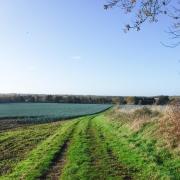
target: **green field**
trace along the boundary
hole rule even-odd
[[[0,179],[5,180],[18,179],[61,179],[65,180],[92,179],[156,179],[180,179],[180,153],[178,148],[168,148],[165,144],[164,139],[157,134],[158,125],[155,121],[163,115],[153,112],[147,112],[149,120],[137,129],[132,128],[133,122],[130,122],[129,115],[123,113],[115,114],[115,111],[112,109],[99,114],[86,116],[69,120],[36,125],[23,126],[4,130],[0,134]]]
[[[93,114],[104,110],[110,107],[112,105],[102,104],[76,104],[56,103],[3,103],[1,104],[0,105],[0,119],[4,119],[9,118],[7,119],[13,118],[17,119],[17,118],[31,121],[33,119],[36,121],[47,121],[53,119],[63,119],[67,118],[80,116],[84,115]]]

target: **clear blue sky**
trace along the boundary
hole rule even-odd
[[[180,47],[174,48],[167,48],[161,45],[160,42],[168,42],[168,35],[164,32],[170,24],[167,19],[163,18],[155,25],[151,24],[145,25],[142,31],[125,34],[122,29],[128,18],[121,13],[119,9],[115,9],[111,11],[106,11],[102,8],[106,0],[74,0],[70,1],[64,0],[0,0],[0,93],[30,93],[65,94],[85,94],[108,95],[145,95],[149,96],[154,95],[180,95],[180,56],[179,58]]]

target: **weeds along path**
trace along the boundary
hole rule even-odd
[[[41,143],[27,155],[26,159],[19,162],[9,175],[1,176],[0,175],[0,179],[7,180],[11,179],[15,180],[24,179],[39,179],[42,175],[43,174],[48,171],[49,167],[51,167],[51,163],[57,156],[60,149],[63,149],[63,146],[69,137],[71,133],[77,124],[79,120],[80,119],[75,119],[77,120],[73,120],[65,122],[61,127],[54,132],[54,134],[49,137]]]

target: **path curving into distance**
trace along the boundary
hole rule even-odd
[[[147,179],[180,179],[179,172],[180,159],[176,155],[176,159],[167,151],[156,149],[155,142],[145,138],[144,136],[140,136],[139,132],[135,134],[118,120],[112,119],[104,113],[93,115],[89,115],[79,118],[58,122],[35,125],[31,125],[3,131],[0,134],[0,158],[1,162],[0,167],[0,180],[20,180],[34,180],[39,179],[43,180],[50,179],[55,180],[59,179],[64,180],[81,179],[88,180],[92,179],[103,180],[109,179],[116,180]],[[145,134],[147,129],[143,129]],[[162,161],[158,161],[160,157]],[[166,152],[165,157],[164,156],[164,152]]]
[[[100,130],[96,126],[94,119],[99,115],[91,115],[64,122],[52,135],[42,142],[34,149],[32,150],[24,160],[20,161],[10,174],[8,174],[0,179],[35,179],[45,180],[47,179],[54,180],[63,179],[61,180],[74,179],[124,179],[128,180],[132,179],[131,174],[121,163],[113,152],[107,145],[105,138]]]
[[[50,165],[48,170],[40,177],[41,180],[48,179],[56,180],[61,179],[67,179],[68,176],[73,179],[77,178],[82,179],[80,178],[89,179],[104,179],[108,178],[117,179],[124,179],[128,180],[132,179],[130,174],[127,169],[123,166],[113,154],[111,149],[107,149],[107,147],[104,141],[104,137],[96,127],[93,122],[95,115],[84,118],[82,118],[79,122],[73,129],[69,136],[62,146],[57,154],[54,158]],[[78,169],[73,168],[76,164]],[[75,154],[78,150],[79,154]],[[71,159],[68,157],[74,157]]]

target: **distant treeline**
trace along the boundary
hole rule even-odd
[[[28,102],[47,103],[73,103],[102,104],[127,104],[146,105],[151,105],[155,104],[160,105],[165,105],[169,103],[171,101],[177,97],[162,96],[150,97],[125,96],[101,96],[81,95],[44,95],[26,94],[28,95],[22,94],[0,94],[0,103],[15,103]]]

